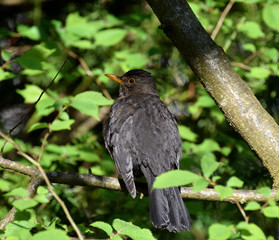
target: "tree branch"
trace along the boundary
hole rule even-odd
[[[271,116],[265,111],[248,86],[235,72],[222,48],[215,43],[204,29],[185,0],[147,0],[147,1],[157,16],[161,23],[161,27],[177,48],[200,80],[207,91],[215,101],[226,117],[230,125],[234,127],[241,135],[249,145],[257,154],[263,162],[264,166],[268,169],[274,181],[274,186],[279,186],[279,127]]]
[[[50,182],[62,184],[84,186],[88,186],[100,188],[117,191],[120,191],[128,193],[126,189],[123,181],[113,177],[106,177],[89,174],[68,173],[64,172],[45,172]],[[249,201],[265,202],[270,199],[254,190],[234,190],[234,194],[229,197],[224,199],[223,201],[228,202],[235,203],[236,200],[242,204]],[[0,167],[11,170],[15,171],[28,176],[32,178],[38,178],[43,179],[43,177],[38,169],[28,166],[0,157]],[[218,193],[214,189],[208,188],[198,192],[192,192],[192,187],[181,187],[181,194],[184,199],[191,199],[213,201],[220,201],[220,197]],[[143,193],[146,197],[148,194],[147,189],[147,185],[144,183],[136,182],[136,186],[138,194]],[[276,196],[277,192],[276,190],[272,190],[271,197]],[[42,184],[46,184],[43,181]]]

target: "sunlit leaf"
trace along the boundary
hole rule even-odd
[[[32,125],[31,126],[28,130],[27,132],[29,133],[30,132],[40,129],[44,128],[48,128],[48,124],[45,122],[37,122],[39,123],[35,123]]]
[[[149,229],[141,228],[132,224],[131,222],[126,222],[122,220],[118,219],[115,219],[112,224],[112,225],[116,231],[118,231],[120,235],[125,235],[129,237],[134,240],[155,240],[154,236],[153,238],[152,232]]]
[[[155,189],[158,188],[166,188],[176,186],[183,186],[194,182],[201,177],[198,175],[189,171],[183,170],[172,170],[158,176],[155,181],[153,185],[154,190]]]
[[[227,182],[227,186],[231,187],[235,187],[240,188],[243,186],[244,182],[238,178],[234,176],[230,178]]]
[[[99,45],[104,47],[108,47],[116,44],[123,40],[127,32],[126,30],[118,28],[113,28],[115,29],[108,29],[97,32],[94,37],[95,39],[94,45]]]
[[[16,188],[9,192],[4,195],[5,196],[13,196],[24,197],[28,197],[28,194],[26,189],[21,187],[17,188]]]
[[[194,182],[192,190],[193,192],[197,192],[202,190],[208,187],[209,183],[205,178],[202,177],[200,178],[196,181]]]
[[[241,26],[240,31],[242,32],[250,38],[255,39],[260,38],[258,37],[263,37],[265,36],[261,29],[260,25],[256,22],[248,21]]]
[[[55,229],[51,228],[50,229],[43,231],[40,232],[35,234],[34,235],[32,239],[33,240],[65,240],[69,240],[71,239],[67,236],[66,232],[59,229]]]
[[[266,4],[263,9],[262,16],[264,21],[267,26],[274,30],[277,30],[279,33],[279,5],[277,4],[270,5]]]
[[[279,218],[279,206],[268,206],[263,209],[263,213],[266,217],[273,218]]]
[[[90,226],[101,229],[101,230],[105,231],[108,236],[111,236],[113,232],[113,230],[111,226],[112,225],[110,225],[107,223],[99,221],[97,221],[91,224],[90,225]]]
[[[197,139],[198,135],[196,133],[192,132],[190,128],[182,125],[178,125],[179,132],[181,136],[181,138],[189,141],[195,142]]]
[[[25,210],[26,209],[31,208],[37,205],[38,203],[38,202],[32,199],[26,199],[24,200],[16,200],[12,202],[12,204],[13,206],[21,211]]]
[[[204,175],[208,177],[209,177],[217,170],[220,165],[221,164],[214,160],[216,159],[215,158],[214,155],[210,154],[207,154],[203,156],[201,160],[201,167]]]
[[[214,186],[214,189],[219,193],[221,201],[222,200],[226,198],[231,196],[234,192],[234,190],[230,187],[226,187],[221,185],[218,185]]]
[[[249,202],[248,202],[244,209],[244,210],[248,211],[252,211],[261,209],[261,205],[257,202],[253,201]]]
[[[75,96],[71,104],[71,106],[77,109],[83,113],[89,115],[90,115],[96,119],[99,120],[98,113],[98,106],[100,106],[109,105],[113,103],[113,100],[109,100],[104,97],[101,93],[92,91],[88,91],[79,94]]]
[[[215,223],[217,224],[212,224],[209,228],[209,240],[224,240],[229,239],[229,238],[232,233],[232,231],[228,226],[221,224]]]
[[[50,129],[54,131],[66,130],[70,130],[71,129],[71,125],[76,121],[72,119],[68,119],[70,120],[63,120],[65,121],[60,120],[56,120],[51,124]]]
[[[240,222],[236,227],[237,230],[240,230],[241,234],[241,237],[246,240],[256,240],[254,239],[261,240],[266,240],[266,237],[262,230],[255,224],[254,223],[250,223],[248,224],[244,222]]]
[[[22,25],[18,25],[17,28],[17,30],[21,36],[26,37],[33,40],[40,40],[41,36],[39,28],[36,26],[30,26]]]

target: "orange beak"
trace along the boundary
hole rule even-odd
[[[121,79],[117,76],[113,74],[106,74],[104,75],[111,79],[121,84],[123,83]]]

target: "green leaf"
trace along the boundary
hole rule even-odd
[[[196,133],[192,132],[190,128],[187,127],[182,125],[178,125],[179,132],[181,136],[182,139],[194,142],[196,142],[198,135]]]
[[[101,93],[92,91],[88,91],[79,94],[75,96],[71,104],[71,106],[75,108],[83,113],[91,116],[98,120],[100,120],[98,116],[98,106],[109,105],[113,103],[113,100],[109,100],[104,97]]]
[[[213,182],[216,182],[222,178],[219,176],[213,176],[212,179]]]
[[[218,143],[212,139],[206,139],[198,146],[198,150],[204,152],[209,152],[220,151],[220,147]]]
[[[245,205],[244,210],[249,211],[253,211],[261,209],[261,205],[257,202],[253,201],[249,202],[248,202],[246,206]]]
[[[43,231],[42,231],[38,233],[34,234],[32,240],[51,240],[70,240],[70,239],[65,232],[59,229],[51,229]]]
[[[90,225],[90,226],[101,229],[102,230],[106,232],[106,233],[109,237],[113,234],[113,230],[111,226],[107,223],[99,221],[97,221],[91,224]]]
[[[279,31],[279,6],[278,4],[274,5],[276,4],[272,5],[265,5],[263,10],[262,17],[266,25],[270,28],[274,30]]]
[[[1,55],[3,59],[3,60],[8,61],[10,60],[13,53],[13,51],[3,50],[5,49],[1,50]],[[3,70],[2,67],[1,69]]]
[[[11,188],[13,184],[11,182],[4,179],[0,178],[0,190],[3,191],[9,191]],[[1,147],[3,143],[2,144],[0,140],[0,143]]]
[[[30,85],[26,84],[25,87],[25,89],[18,89],[16,90],[18,94],[19,94],[24,98],[24,102],[27,103],[34,103],[38,98],[42,92],[43,90],[37,86],[35,85]],[[41,99],[43,100],[44,99],[49,98],[45,92],[42,97]]]
[[[263,187],[259,189],[258,188],[257,192],[264,195],[266,198],[269,198],[271,194],[271,189],[268,187]]]
[[[269,200],[268,204],[270,205],[268,206],[276,206],[276,201],[274,200]]]
[[[120,63],[121,66],[124,72],[125,71],[128,69],[143,68],[144,68],[148,62],[148,58],[144,55],[140,53],[136,53],[132,52],[129,50],[124,50],[116,52],[115,53],[115,58],[117,58]]]
[[[263,55],[267,57],[272,61],[276,62],[277,59],[279,54],[277,49],[275,48],[264,48],[263,51]]]
[[[51,124],[50,129],[54,131],[67,130],[71,130],[71,125],[76,121],[72,119],[68,119],[70,120],[61,121],[63,120],[56,120]]]
[[[234,190],[230,187],[226,187],[221,185],[218,185],[214,186],[214,189],[219,193],[221,201],[222,200],[226,198],[231,196],[234,192]]]
[[[222,147],[221,149],[221,153],[225,156],[227,156],[231,153],[232,149],[233,148],[227,147]]]
[[[254,44],[250,43],[245,43],[247,44],[243,44],[243,46],[242,46],[244,50],[254,52],[256,51],[256,48]]]
[[[11,191],[5,194],[4,196],[13,196],[24,197],[28,197],[28,194],[26,189],[21,187],[14,189]]]
[[[213,99],[208,95],[204,95],[200,96],[195,104],[197,106],[205,108],[208,108],[216,106],[216,105]]]
[[[101,45],[99,46],[107,47],[112,46],[118,43],[123,40],[127,33],[127,31],[123,29],[117,28],[113,28],[115,29],[109,29],[100,31],[95,34],[95,40],[94,45],[96,46]]]
[[[98,162],[100,161],[100,157],[95,153],[88,151],[79,151],[79,156],[80,160],[84,160],[88,162]]]
[[[44,128],[48,128],[48,124],[44,122],[41,123],[40,121],[39,123],[35,123],[32,125],[30,127],[27,132],[29,133],[30,132],[40,129]]]
[[[69,120],[70,118],[69,114],[67,112],[63,112],[59,114],[59,119],[62,120]]]
[[[39,28],[36,26],[29,26],[23,25],[19,25],[18,24],[17,29],[18,32],[21,36],[26,37],[32,40],[40,40],[41,36]]]
[[[40,100],[36,105],[36,109],[38,117],[39,116],[47,116],[51,113],[55,111],[55,109],[54,105],[56,101],[52,98],[50,97],[45,98],[40,99]]]
[[[41,195],[42,193],[44,195],[49,193],[48,187],[47,189],[45,186],[39,186],[37,190],[37,194]]]
[[[224,240],[229,239],[230,235],[232,234],[232,230],[228,227],[226,225],[220,224],[212,224],[209,228],[209,240]]]
[[[232,187],[241,188],[243,186],[244,182],[238,178],[234,176],[230,178],[227,182],[227,186]]]
[[[259,24],[257,22],[247,21],[240,27],[240,31],[244,33],[247,37],[254,39],[256,39],[260,37],[264,37],[265,36],[261,29]]]
[[[49,200],[46,195],[39,195],[35,197],[35,200],[40,203],[48,203],[49,201]]]
[[[246,74],[248,78],[249,77],[259,79],[265,79],[272,73],[267,69],[259,67],[253,67],[250,72]]]
[[[66,31],[73,33],[78,36],[81,37],[89,38],[95,35],[97,31],[105,27],[106,26],[104,21],[89,21],[87,17],[81,16],[80,16],[78,12],[74,12],[76,13],[71,13],[67,16],[66,23],[66,28],[65,26]]]
[[[266,217],[273,218],[279,218],[279,207],[277,206],[268,206],[263,209],[263,213]]]
[[[27,229],[31,229],[36,226],[38,222],[36,218],[36,213],[34,209],[26,209],[28,210],[21,211],[17,211],[15,215],[15,219],[16,219],[13,223],[19,226]]]
[[[32,237],[32,236],[29,229],[26,229],[26,228],[19,225],[13,222],[12,222],[8,224],[5,229],[5,239],[10,240],[8,239],[15,240],[22,240],[31,239]]]
[[[5,80],[12,78],[14,78],[16,75],[10,72],[4,71],[1,67],[0,70],[0,81]]]
[[[236,229],[240,230],[241,234],[241,237],[245,240],[266,240],[266,237],[262,230],[256,225],[253,223],[248,224],[244,222],[240,222],[236,227]]]
[[[202,177],[200,178],[196,181],[194,182],[192,190],[194,192],[198,192],[208,187],[209,183],[205,178]]]
[[[93,49],[94,47],[94,46],[91,41],[87,40],[77,40],[73,42],[72,41],[71,46],[76,47],[82,49]]]
[[[216,161],[215,160],[215,156],[212,154],[207,154],[203,156],[201,160],[201,165],[202,171],[205,176],[209,177],[217,170],[220,165],[221,164]]]
[[[22,211],[26,209],[31,208],[37,205],[38,203],[38,202],[32,199],[28,199],[24,200],[16,200],[12,202],[12,205],[19,210]]]
[[[153,185],[153,189],[165,188],[177,186],[183,186],[194,182],[201,177],[189,171],[183,170],[172,170],[157,176]]]
[[[155,240],[150,230],[148,229],[143,228],[143,229],[137,226],[136,226],[129,222],[125,222],[125,221],[119,219],[115,219],[112,224],[112,225],[116,231],[118,231],[120,235],[125,235],[133,239],[134,240]]]
[[[53,49],[49,49],[43,46],[43,44],[39,45],[36,45],[34,46],[22,55],[20,57],[16,58],[16,62],[17,62],[22,66],[25,68],[34,70],[38,70],[43,71],[42,62],[44,60],[47,58],[57,50]]]

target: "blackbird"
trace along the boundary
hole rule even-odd
[[[185,206],[180,194],[180,189],[176,187],[152,190],[152,186],[154,181],[157,176],[170,170],[179,168],[179,160],[181,156],[181,139],[179,134],[175,117],[168,109],[164,103],[160,100],[155,83],[150,73],[139,69],[129,71],[122,76],[118,76],[111,74],[106,74],[106,76],[120,84],[120,92],[119,97],[111,107],[109,115],[104,124],[104,135],[105,145],[116,164],[118,171],[121,175],[128,191],[134,199],[136,195],[136,190],[134,178],[142,175],[146,178],[150,200],[150,216],[152,224],[156,227],[169,230],[171,232],[190,231],[190,217],[187,209]]]

